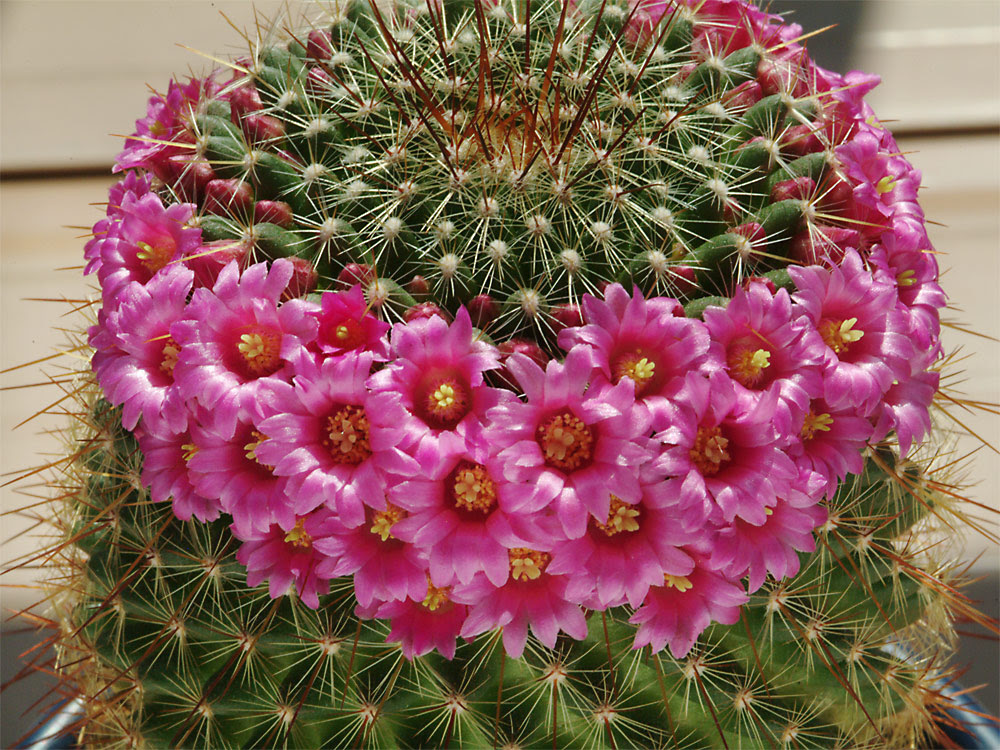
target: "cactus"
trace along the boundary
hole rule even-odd
[[[938,313],[945,300],[915,194],[920,179],[862,99],[876,79],[821,70],[798,44],[801,30],[738,0],[656,3],[451,0],[395,4],[337,3],[316,24],[259,40],[227,67],[156,96],[116,163],[123,173],[84,253],[102,291],[90,338],[93,378],[81,385],[67,493],[57,512],[64,565],[59,670],[87,702],[79,730],[85,743],[138,746],[849,747],[919,743],[931,729],[956,598],[947,569],[933,566],[917,543],[950,502],[924,452],[941,358]]]

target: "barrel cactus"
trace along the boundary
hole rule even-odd
[[[939,312],[945,301],[916,193],[920,178],[863,99],[877,77],[824,71],[807,57],[801,29],[740,0],[510,0],[400,0],[391,7],[347,0],[326,7],[313,24],[260,34],[243,56],[155,96],[115,164],[121,176],[84,252],[99,287],[67,481],[55,515],[62,529],[59,670],[85,707],[77,729],[84,744],[231,747],[857,747],[921,743],[932,726],[957,600],[946,567],[928,557],[926,538],[950,502],[934,469],[930,411],[940,380]]]

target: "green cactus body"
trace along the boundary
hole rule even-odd
[[[176,116],[184,135],[167,166],[157,162],[154,192],[165,201],[196,206],[185,228],[201,230],[201,254],[250,251],[242,265],[289,258],[299,264],[286,296],[318,295],[360,281],[372,313],[389,322],[470,309],[482,342],[532,342],[547,356],[559,356],[558,331],[581,322],[580,302],[614,281],[647,296],[669,296],[693,319],[722,308],[753,278],[777,294],[797,290],[788,267],[818,262],[828,230],[860,232],[839,207],[849,175],[836,151],[838,92],[811,85],[794,66],[782,91],[758,84],[794,41],[777,37],[719,48],[704,28],[727,23],[681,3],[644,27],[645,9],[616,2],[495,4],[482,2],[404,3],[387,12],[358,1],[334,6],[321,24],[257,45],[231,66],[235,74]],[[635,645],[630,608],[587,609],[587,638],[560,636],[553,650],[531,638],[522,658],[507,657],[499,630],[460,642],[453,660],[434,653],[407,659],[383,621],[358,618],[351,575],[334,578],[314,610],[291,591],[272,599],[264,585],[249,589],[227,516],[210,523],[180,520],[142,486],[143,455],[121,416],[96,390],[87,395],[78,455],[69,473],[79,488],[63,506],[59,517],[72,544],[72,599],[65,604],[61,668],[89,700],[83,740],[106,745],[238,747],[860,747],[918,742],[930,723],[935,657],[947,644],[947,630],[925,637],[947,606],[947,585],[920,566],[907,541],[940,500],[922,469],[885,445],[866,448],[863,474],[848,477],[824,502],[830,515],[794,577],[768,581],[751,595],[736,624],[689,625],[703,633],[684,659]],[[830,346],[848,347],[861,337],[852,320],[834,320]],[[457,606],[429,582],[425,609]],[[829,413],[810,413],[802,433],[829,429]],[[685,593],[692,584],[685,576],[665,576],[663,588]],[[909,658],[883,648],[890,643],[919,643]],[[763,349],[747,360],[759,371],[769,365]],[[800,145],[811,137],[823,142],[813,151]]]

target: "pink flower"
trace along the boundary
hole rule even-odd
[[[483,443],[483,419],[487,409],[497,404],[505,393],[484,384],[483,372],[499,367],[498,354],[494,347],[474,339],[474,331],[467,311],[462,307],[451,325],[438,316],[393,326],[391,347],[392,358],[386,367],[372,376],[368,386],[374,391],[367,410],[371,416],[375,445],[395,445],[416,458],[425,472],[431,473],[446,459]]]
[[[114,184],[109,190],[109,194],[106,217],[95,223],[92,229],[92,238],[85,244],[84,257],[88,261],[83,274],[88,275],[96,272],[100,269],[102,248],[106,241],[119,238],[123,213],[121,208],[126,195],[136,198],[140,198],[150,192],[152,179],[151,174],[129,171],[122,180]]]
[[[262,386],[258,396],[268,417],[260,423],[260,430],[269,437],[256,450],[261,461],[274,466],[274,475],[288,477],[287,491],[296,514],[306,513],[323,504],[336,510],[341,521],[349,527],[364,523],[365,506],[384,511],[388,472],[411,476],[420,472],[417,462],[391,445],[377,451],[373,449],[370,436],[369,394],[365,385],[370,373],[373,355],[369,352],[318,361],[304,350],[293,362],[294,386],[271,377]]]
[[[325,556],[314,544],[332,533],[336,523],[329,510],[322,508],[310,514],[296,517],[292,523],[285,526],[273,524],[265,531],[253,530],[245,532],[233,527],[233,534],[243,542],[236,554],[237,560],[247,568],[247,585],[252,588],[267,580],[271,598],[277,598],[288,593],[293,585],[303,603],[314,609],[319,609],[319,595],[328,592],[330,578],[322,573]]]
[[[661,585],[665,575],[682,576],[691,572],[694,566],[693,561],[680,547],[707,533],[706,525],[695,531],[676,505],[677,499],[659,477],[650,476],[643,483],[641,500],[631,505],[612,495],[609,515],[603,523],[590,516],[586,534],[579,538],[554,544],[548,572],[568,576],[567,598],[601,610],[627,602],[634,607],[640,606],[651,585]]]
[[[362,608],[369,608],[375,603],[406,600],[423,601],[427,593],[427,569],[425,555],[416,547],[397,538],[392,528],[407,515],[406,511],[387,502],[385,510],[378,511],[367,508],[365,522],[355,527],[348,527],[340,523],[336,533],[317,543],[320,549],[331,558],[323,568],[331,578],[349,574],[354,574],[355,595]]]
[[[792,423],[808,406],[809,399],[821,395],[823,387],[821,366],[824,360],[825,349],[823,341],[812,327],[798,324],[788,293],[782,288],[774,295],[761,283],[751,283],[748,289],[738,288],[725,309],[710,307],[705,310],[704,319],[719,359],[723,361],[738,394],[753,403],[766,392],[777,396],[774,424],[780,433],[787,434],[792,430]]]
[[[752,406],[740,403],[732,381],[722,371],[716,371],[708,380],[694,372],[688,376],[683,396],[679,398],[670,419],[654,425],[655,437],[667,447],[656,462],[658,468],[675,479],[669,480],[680,500],[681,508],[692,509],[708,503],[727,524],[737,517],[758,525],[766,520],[766,511],[790,486],[796,475],[794,465],[779,448],[779,436],[772,425],[778,397],[772,393],[764,393]]]
[[[363,618],[375,617],[390,620],[390,632],[386,638],[387,642],[399,642],[404,656],[411,660],[435,649],[448,660],[454,657],[457,637],[468,614],[468,607],[450,600],[450,589],[436,587],[428,583],[426,596],[421,600],[387,601],[367,609],[359,607],[357,614]]]
[[[923,439],[931,430],[931,422],[929,410],[940,381],[940,373],[933,371],[926,371],[915,374],[901,382],[894,383],[885,396],[876,421],[873,440],[883,439],[890,431],[894,431],[899,445],[901,457],[905,457],[914,443]]]
[[[98,273],[105,309],[114,309],[119,292],[130,282],[147,283],[159,272],[170,264],[181,261],[184,255],[200,244],[202,230],[185,226],[197,210],[195,204],[179,203],[165,207],[157,194],[149,193],[139,196],[133,193],[124,193],[120,210],[120,224],[116,232],[101,243]]]
[[[549,648],[554,648],[560,631],[580,641],[587,636],[587,624],[580,607],[565,595],[567,578],[550,574],[545,570],[551,558],[548,552],[524,548],[516,548],[509,551],[510,573],[506,584],[500,587],[493,586],[484,575],[477,575],[472,582],[455,586],[452,591],[452,600],[470,605],[470,610],[461,630],[462,637],[470,638],[494,628],[503,628],[503,643],[507,654],[513,658],[520,658],[524,650],[529,626],[536,637]]]
[[[273,467],[263,462],[255,451],[267,437],[251,419],[243,418],[238,419],[231,435],[225,419],[220,420],[218,412],[210,412],[204,423],[191,423],[190,432],[193,445],[186,451],[191,455],[187,459],[191,482],[197,493],[204,497],[218,500],[223,510],[233,516],[233,527],[243,539],[266,532],[276,523],[287,529],[295,523],[295,515],[285,489],[287,479],[273,475]]]
[[[518,489],[504,480],[496,461],[487,461],[482,454],[476,457],[465,455],[457,456],[441,466],[427,478],[415,478],[395,484],[390,490],[390,500],[410,514],[394,527],[394,535],[427,550],[431,583],[436,586],[447,586],[456,582],[469,583],[477,572],[483,572],[496,587],[505,584],[508,573],[508,548],[527,545],[531,537],[530,520],[522,513],[509,513],[506,509]]]
[[[802,492],[792,491],[770,508],[764,524],[756,526],[739,519],[718,531],[711,545],[711,566],[732,580],[749,575],[749,592],[759,590],[769,572],[775,579],[794,576],[798,572],[800,564],[797,552],[812,552],[816,547],[812,532],[827,520],[827,512],[825,507],[817,503],[815,498]]]
[[[168,431],[181,433],[187,426],[188,410],[174,382],[173,373],[181,349],[170,333],[171,325],[184,316],[193,277],[192,272],[182,266],[173,266],[165,269],[145,286],[134,281],[126,285],[119,294],[117,307],[109,311],[101,309],[98,325],[90,329],[90,343],[96,349],[92,364],[97,380],[109,402],[116,406],[123,405],[122,422],[126,429],[133,430],[141,417],[144,423],[161,422]]]
[[[711,569],[702,558],[696,556],[696,566],[688,576],[665,578],[662,586],[651,588],[643,604],[629,619],[630,623],[639,625],[633,646],[637,649],[647,645],[656,653],[668,645],[673,656],[679,659],[687,655],[697,638],[713,621],[731,625],[739,619],[740,607],[747,602],[748,598],[742,587],[724,575]]]
[[[387,335],[390,325],[370,314],[361,286],[356,284],[345,292],[324,292],[320,301],[321,309],[315,313],[319,323],[316,345],[323,353],[337,355],[358,351],[371,351],[376,362],[389,360],[389,347]]]
[[[826,344],[824,398],[834,410],[853,408],[862,416],[871,414],[894,381],[909,375],[913,347],[907,336],[909,326],[905,315],[897,308],[895,291],[892,286],[876,280],[864,266],[858,253],[849,251],[840,267],[828,270],[815,266],[805,268],[789,267],[789,272],[798,288],[794,298]]]
[[[831,497],[838,485],[849,473],[858,474],[864,469],[862,453],[872,435],[872,426],[868,419],[858,416],[855,410],[849,408],[837,410],[821,399],[813,399],[797,423],[798,439],[791,442],[785,450],[796,463],[800,471],[811,471],[821,478],[825,486],[818,489],[820,493]]]
[[[220,518],[222,507],[218,498],[205,498],[195,490],[188,462],[198,450],[187,427],[181,433],[164,432],[152,432],[141,426],[134,431],[143,455],[142,483],[149,488],[151,498],[157,502],[172,501],[174,515],[184,522],[193,517],[205,524]],[[197,421],[200,417],[192,416],[192,420]]]
[[[583,297],[583,306],[587,325],[565,329],[559,335],[559,345],[568,350],[579,343],[593,347],[594,363],[606,380],[616,385],[623,377],[634,381],[636,402],[651,413],[662,406],[663,401],[672,397],[683,384],[686,373],[695,370],[707,372],[721,364],[716,357],[709,357],[709,338],[707,329],[700,321],[676,316],[677,301],[670,298],[645,299],[636,287],[631,297],[620,284],[607,286],[603,302],[590,294]]]
[[[290,300],[279,305],[278,301],[294,271],[291,263],[279,258],[268,269],[265,263],[254,264],[241,275],[235,261],[225,268],[211,291],[202,287],[195,290],[186,318],[172,325],[171,333],[181,348],[174,376],[185,398],[197,400],[215,413],[220,431],[231,435],[241,414],[260,414],[258,393],[264,380],[271,377],[288,379],[292,371],[288,361],[315,337],[316,322],[310,314],[311,304],[303,300]]]
[[[194,153],[194,137],[186,132],[200,100],[213,96],[218,98],[217,91],[218,87],[210,77],[205,79],[192,79],[183,84],[171,80],[166,96],[157,95],[149,99],[146,117],[136,121],[136,132],[126,142],[125,148],[116,158],[114,172],[135,168],[147,168],[165,181],[169,181],[170,174],[167,170],[167,161],[172,156],[189,155]],[[180,145],[180,142],[190,142],[190,146]]]
[[[649,423],[642,411],[634,408],[633,383],[628,377],[614,386],[588,389],[593,354],[586,345],[573,346],[563,363],[549,361],[545,371],[524,355],[512,354],[505,364],[527,396],[527,403],[513,399],[489,411],[488,444],[501,465],[505,479],[518,485],[524,499],[513,510],[532,512],[552,506],[567,538],[579,538],[586,532],[589,513],[603,522],[608,518],[612,493],[628,503],[636,503],[641,496],[636,468],[651,457],[652,446],[648,440]]]

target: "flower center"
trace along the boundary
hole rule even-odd
[[[375,512],[372,517],[372,525],[370,528],[370,532],[380,537],[383,542],[387,541],[391,536],[391,529],[396,523],[406,517],[406,511],[387,502],[386,505],[386,510]]]
[[[648,392],[654,379],[656,368],[656,363],[644,354],[639,348],[623,354],[616,358],[612,366],[612,373],[616,384],[623,377],[627,377],[634,381],[636,398]]]
[[[430,426],[442,429],[453,429],[469,413],[471,406],[469,388],[457,378],[447,377],[436,377],[431,379],[422,391],[422,395],[416,402],[418,414]]]
[[[715,476],[731,459],[728,449],[729,440],[722,435],[720,427],[699,427],[694,445],[690,452],[690,459],[704,476]]]
[[[422,606],[432,612],[437,610],[450,601],[449,597],[450,587],[434,587],[428,576],[428,588],[427,593],[422,602]]]
[[[727,365],[731,377],[748,388],[753,388],[761,384],[765,371],[770,365],[771,352],[762,348],[755,348],[751,345],[736,345],[727,355]]]
[[[253,439],[244,445],[245,457],[247,460],[252,461],[272,472],[274,467],[264,463],[257,457],[256,452],[261,443],[268,439],[268,436],[257,430],[251,430],[250,434]]]
[[[540,577],[545,568],[551,559],[551,555],[545,552],[537,551],[525,548],[513,548],[508,551],[511,576],[516,580],[534,580]]]
[[[186,443],[181,445],[182,457],[186,464],[188,462],[198,453],[199,449],[198,446],[192,443]]]
[[[857,322],[857,318],[850,318],[845,320],[827,319],[821,322],[818,329],[825,343],[838,355],[846,351],[850,345],[860,340],[864,335],[864,331],[853,329]]]
[[[683,576],[675,576],[668,574],[664,574],[664,588],[675,588],[682,593],[692,589],[692,584],[688,578]]]
[[[310,534],[304,529],[305,517],[298,517],[294,527],[284,536],[284,541],[294,547],[301,549],[306,550],[311,548],[312,538]]]
[[[639,528],[638,519],[640,512],[638,506],[629,504],[612,494],[609,515],[606,523],[602,523],[591,517],[592,524],[609,537],[625,532],[636,532]]]
[[[345,405],[338,411],[326,417],[325,428],[320,440],[336,463],[348,465],[358,465],[372,455],[369,439],[369,422],[363,406],[357,405]]]
[[[280,331],[261,328],[241,335],[236,347],[246,375],[251,378],[256,378],[270,375],[277,371],[283,365],[280,355],[281,341],[282,337]]]
[[[347,350],[352,349],[356,349],[364,343],[364,332],[360,322],[352,318],[346,318],[335,325],[330,327],[326,337],[328,342],[331,346]]]
[[[879,180],[876,184],[876,189],[879,195],[882,195],[892,191],[895,188],[896,180],[892,175],[886,175]]]
[[[136,244],[138,248],[136,257],[144,268],[152,275],[156,273],[168,264],[174,255],[176,250],[175,243],[169,237],[163,237],[156,246],[139,240]]]
[[[589,464],[593,457],[594,433],[581,419],[567,409],[542,422],[536,432],[536,440],[542,450],[545,464],[568,473]]]
[[[817,431],[826,432],[830,431],[833,419],[829,413],[824,413],[816,414],[810,410],[806,415],[800,435],[803,441],[809,441],[813,439]]]
[[[497,492],[495,483],[483,465],[463,461],[458,465],[449,478],[449,483],[448,487],[451,491],[455,507],[461,510],[472,512],[477,512],[484,515],[489,513],[497,503]]]
[[[898,274],[896,278],[897,285],[901,287],[908,287],[914,285],[916,282],[916,272],[912,269],[907,269]]]
[[[165,374],[172,379],[173,375],[174,369],[178,361],[178,356],[181,348],[169,334],[164,341],[161,351],[161,361],[159,369]]]

